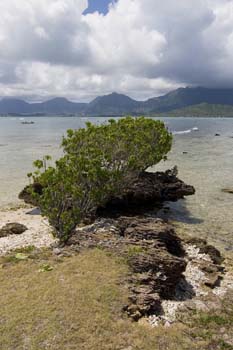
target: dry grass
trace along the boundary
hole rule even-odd
[[[41,350],[45,349],[58,350],[172,350],[210,349],[207,345],[209,341],[200,336],[193,342],[194,337],[186,326],[177,325],[168,329],[160,328],[152,329],[148,326],[133,323],[120,312],[127,299],[127,290],[121,281],[128,273],[126,265],[120,260],[102,251],[96,249],[71,257],[59,259],[52,257],[49,252],[45,252],[39,256],[31,254],[30,259],[16,263],[14,259],[8,258],[1,261],[7,263],[0,271],[0,303],[1,307],[0,320],[0,350]],[[39,272],[44,263],[53,267],[53,271]]]

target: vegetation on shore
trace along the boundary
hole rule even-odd
[[[2,307],[0,318],[0,348],[10,350],[28,349],[32,350],[45,349],[58,350],[62,349],[107,350],[196,350],[212,350],[233,349],[232,331],[233,313],[233,296],[229,293],[220,308],[210,312],[188,312],[177,317],[177,322],[169,327],[160,326],[153,328],[142,318],[138,323],[131,322],[124,310],[131,296],[128,286],[129,280],[132,276],[127,258],[115,250],[105,250],[103,245],[85,245],[81,250],[81,244],[73,244],[72,248],[48,250],[40,250],[30,247],[18,250],[0,259],[0,300]],[[38,171],[28,176],[43,186],[42,195],[38,197],[43,214],[47,216],[61,242],[66,242],[77,224],[91,213],[95,213],[97,206],[102,205],[113,195],[121,193],[131,182],[136,177],[149,166],[165,158],[171,147],[172,138],[163,123],[143,118],[127,118],[118,122],[110,121],[107,125],[97,126],[88,123],[87,128],[74,131],[70,130],[63,142],[64,156],[56,162],[55,166],[48,166],[50,156],[35,162]],[[143,245],[129,245],[127,252],[128,259],[139,257],[150,250],[145,249],[145,237],[143,233]],[[155,244],[149,230],[149,244]],[[158,251],[163,249],[159,240]],[[172,251],[175,244],[172,240]]]
[[[178,109],[176,109],[169,111],[165,113],[159,113],[151,114],[155,117],[206,117],[233,118],[233,106],[227,105],[210,104],[206,103],[201,103],[203,104],[194,105]]]
[[[111,120],[106,124],[98,126],[88,123],[86,129],[68,130],[67,137],[63,139],[62,145],[65,155],[57,161],[54,167],[47,167],[46,161],[49,157],[33,162],[38,171],[28,176],[33,178],[34,183],[41,183],[43,190],[42,195],[37,197],[43,215],[48,217],[50,224],[54,227],[56,235],[62,242],[66,242],[77,226],[82,220],[95,214],[97,208],[105,204],[111,197],[122,193],[139,174],[151,166],[166,158],[166,154],[171,150],[172,136],[167,130],[163,122],[142,117],[138,118],[127,117],[117,121]]]

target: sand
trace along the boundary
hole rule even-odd
[[[33,215],[34,214],[29,214],[34,208],[21,208],[19,209],[4,209],[0,210],[0,228],[2,228],[5,224],[10,223],[19,223],[24,225],[29,229],[20,235],[11,235],[7,237],[0,238],[0,255],[3,255],[15,249],[30,246],[34,246],[38,248],[51,246],[55,241],[52,234],[52,230],[49,225],[47,220],[37,213]]]

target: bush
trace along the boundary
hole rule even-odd
[[[57,237],[64,242],[70,237],[76,226],[83,218],[95,214],[97,207],[105,204],[110,197],[121,193],[142,171],[164,159],[171,148],[172,137],[165,127],[163,122],[142,117],[138,118],[127,117],[117,121],[111,120],[106,124],[99,126],[88,123],[85,129],[67,130],[67,136],[63,139],[62,146],[64,150],[64,156],[56,162],[55,167],[47,167],[46,162],[47,157],[34,163],[38,170],[33,174],[34,181],[43,184],[43,193],[39,200],[42,214],[48,217],[50,223],[55,229]]]

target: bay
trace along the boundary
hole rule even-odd
[[[193,185],[196,189],[196,195],[173,204],[169,204],[170,209],[167,213],[161,212],[161,216],[173,221],[177,226],[179,230],[186,230],[190,234],[205,238],[222,248],[229,251],[233,249],[233,195],[221,192],[222,188],[233,187],[233,119],[203,118],[162,118],[170,131],[174,133],[173,147],[165,163],[161,163],[153,167],[152,171],[163,170],[178,165],[179,177],[187,183]],[[35,124],[22,124],[21,117],[0,117],[0,208],[18,203],[17,195],[28,182],[26,174],[32,170],[32,162],[43,157],[43,155],[50,154],[55,159],[63,153],[60,147],[61,140],[67,129],[76,129],[85,126],[86,118],[70,117],[36,117],[30,118]],[[98,123],[106,122],[107,118],[90,118],[91,122]]]

